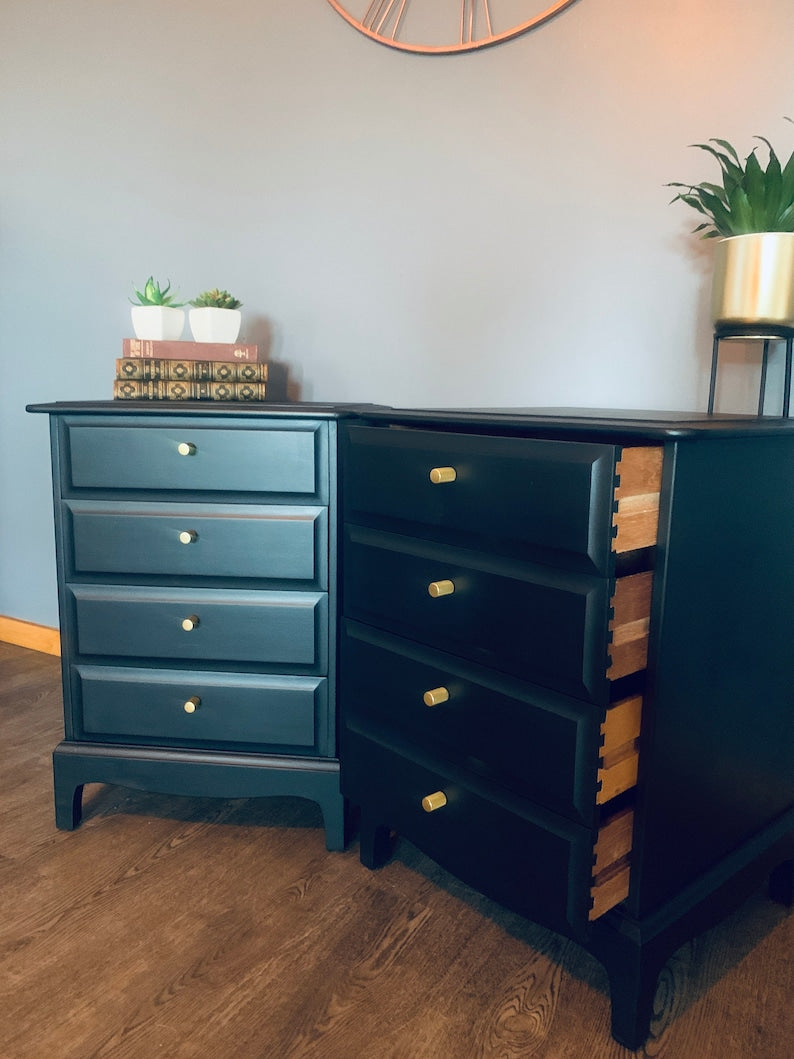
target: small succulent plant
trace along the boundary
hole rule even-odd
[[[150,276],[146,282],[142,292],[133,286],[139,304],[147,306],[168,306],[176,308],[183,306],[184,302],[175,301],[176,293],[171,291],[170,279],[163,288]]]
[[[238,309],[242,304],[239,300],[234,297],[227,291],[215,288],[203,292],[189,303],[196,308],[212,307],[226,309]]]
[[[693,231],[702,233],[704,238],[727,237],[742,234],[766,232],[794,232],[794,152],[783,165],[766,137],[756,136],[768,148],[768,162],[764,169],[754,149],[742,163],[734,147],[727,140],[712,138],[708,143],[692,145],[709,153],[720,164],[721,184],[705,182],[695,185],[674,182],[667,186],[681,189],[672,201],[682,201],[705,218]]]

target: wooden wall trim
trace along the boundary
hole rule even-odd
[[[60,634],[58,629],[7,617],[0,615],[0,640],[12,644],[56,656],[60,656]]]

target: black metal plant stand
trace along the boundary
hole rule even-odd
[[[782,417],[789,418],[790,406],[792,371],[792,354],[794,347],[794,327],[755,325],[730,326],[724,325],[715,327],[708,404],[708,414],[713,414],[714,407],[720,343],[725,340],[763,341],[763,346],[758,407],[758,415],[762,416],[764,411],[769,349],[772,342],[782,342],[786,343]]]

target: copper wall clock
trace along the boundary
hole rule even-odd
[[[559,0],[551,4],[546,0],[357,0],[328,0],[332,7],[349,23],[371,39],[394,48],[415,53],[439,54],[470,51],[509,40],[547,21],[576,0]]]

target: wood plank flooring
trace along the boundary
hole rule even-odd
[[[299,799],[221,801],[167,797],[111,787],[86,787],[84,824],[71,834],[54,829],[49,754],[61,736],[59,662],[52,657],[0,642],[0,1058],[5,1059],[195,1059],[619,1059],[633,1054],[610,1039],[607,977],[596,962],[572,943],[528,923],[463,886],[404,841],[387,867],[373,874],[360,865],[355,841],[347,853],[327,853],[316,807]],[[652,1037],[640,1055],[681,1059],[787,1059],[794,1054],[794,917],[758,893],[727,921],[677,952],[660,979]]]

